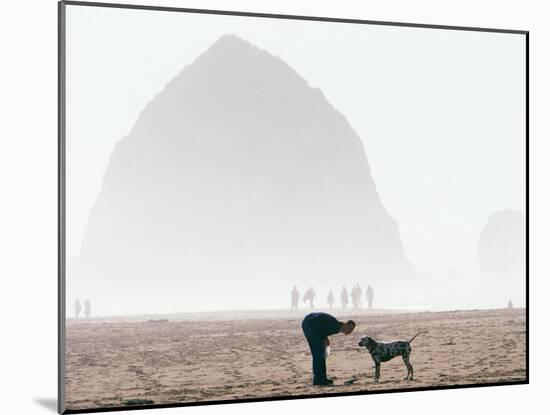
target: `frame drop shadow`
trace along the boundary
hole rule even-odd
[[[57,413],[57,399],[53,398],[34,398],[34,402],[39,405],[55,413]]]

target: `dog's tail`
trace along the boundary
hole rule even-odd
[[[421,330],[410,339],[409,342],[410,343],[420,334],[427,333],[427,331]]]

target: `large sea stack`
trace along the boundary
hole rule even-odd
[[[520,211],[507,209],[498,211],[489,217],[480,235],[477,250],[477,260],[485,285],[492,287],[490,290],[501,297],[503,305],[505,299],[510,298],[524,300],[526,291],[527,254],[526,245],[527,227],[525,218]]]
[[[383,287],[403,288],[414,276],[404,254],[397,224],[387,213],[378,195],[362,142],[343,115],[330,104],[320,90],[312,87],[281,59],[233,35],[225,35],[182,71],[146,105],[129,134],[117,143],[105,173],[101,192],[91,211],[78,257],[68,269],[69,300],[77,296],[94,298],[96,309],[107,313],[172,310],[273,307],[286,305],[293,284],[305,288],[313,284],[323,299],[327,287],[339,292],[342,285],[371,284],[382,292]]]

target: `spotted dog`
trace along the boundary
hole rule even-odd
[[[366,347],[375,363],[375,382],[378,382],[380,375],[380,368],[381,362],[386,362],[397,356],[402,356],[404,362],[408,370],[406,380],[413,380],[413,368],[409,361],[409,357],[411,352],[411,348],[410,343],[420,334],[424,332],[420,331],[408,341],[378,342],[368,336],[362,337],[358,345],[362,347]]]

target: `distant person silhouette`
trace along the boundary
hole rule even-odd
[[[347,305],[349,302],[349,297],[347,289],[345,287],[342,287],[340,298],[341,300],[341,304],[343,309],[346,309]]]
[[[295,285],[293,289],[291,292],[291,310],[298,310],[299,294],[299,293],[296,286]]]
[[[362,289],[361,289],[359,284],[356,285],[357,289],[357,298],[358,308],[362,308],[362,293],[363,295]]]
[[[357,308],[357,289],[354,284],[354,286],[351,290],[350,298],[351,296],[351,304],[352,308]]]
[[[511,300],[510,298],[508,304],[507,308],[510,310],[514,308]]]
[[[358,285],[356,285],[352,288],[351,293],[352,305],[354,309],[357,309],[358,307],[359,295],[358,289]]]
[[[327,302],[329,305],[329,309],[332,309],[332,306],[334,302],[334,296],[332,290],[330,290],[330,291],[327,298]]]
[[[74,304],[75,317],[77,320],[80,316],[80,313],[82,308],[81,304],[78,298],[77,298]]]
[[[313,309],[314,307],[314,301],[316,297],[316,293],[312,285],[306,292],[303,299],[304,302],[309,301],[310,303],[310,308]]]
[[[372,309],[374,294],[374,292],[371,286],[372,285],[369,285],[366,291],[366,296],[368,304],[368,308],[371,309]]]
[[[89,318],[91,315],[91,305],[89,300],[87,298],[84,303],[84,314],[86,318]]]

